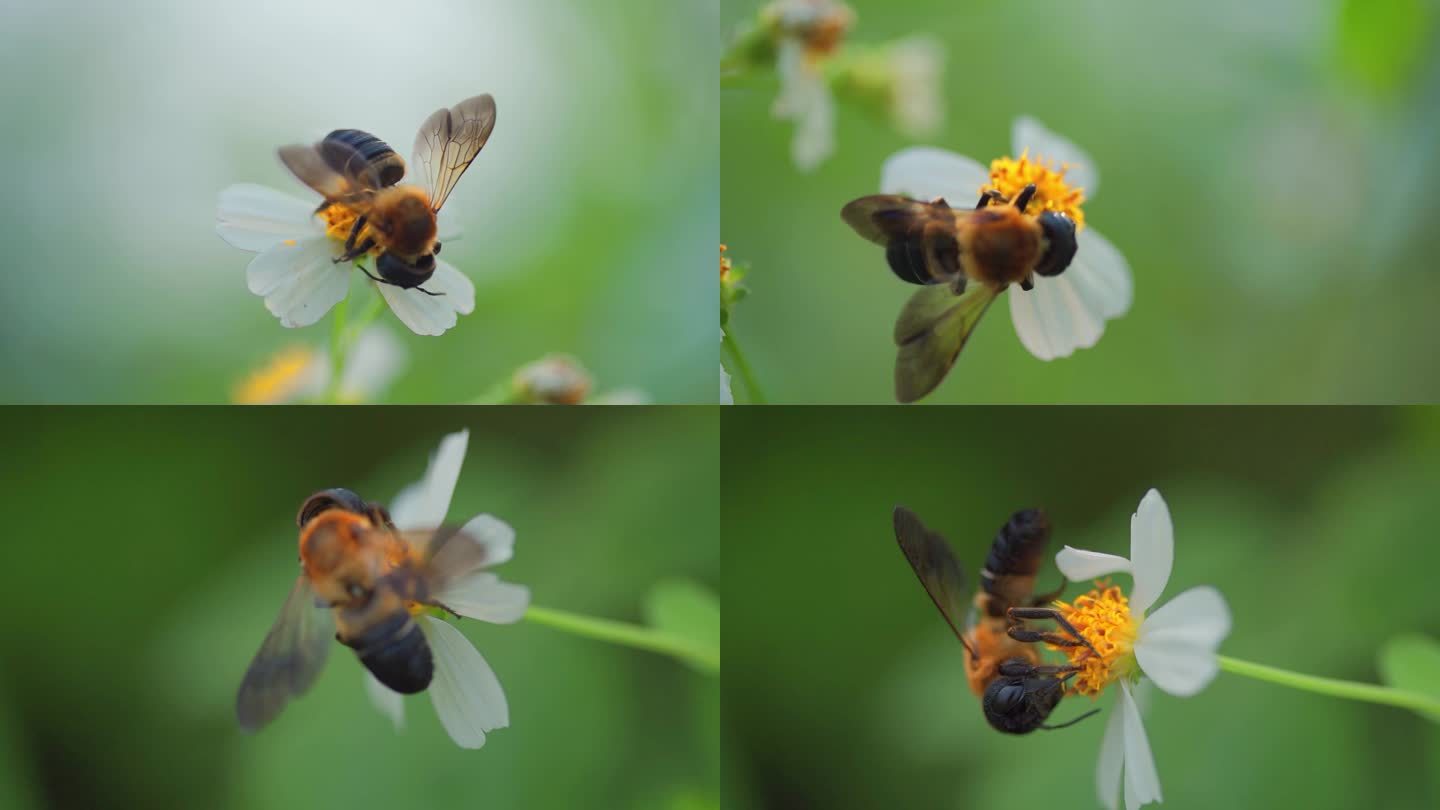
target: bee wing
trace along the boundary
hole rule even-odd
[[[424,186],[430,198],[432,209],[438,212],[462,175],[487,142],[495,124],[496,110],[493,98],[487,93],[464,100],[452,108],[437,110],[423,123],[417,135],[411,165],[423,172]]]
[[[957,637],[973,656],[974,652],[964,637],[964,618],[968,610],[967,591],[961,567],[943,536],[927,528],[913,512],[901,505],[894,509],[893,518],[895,535],[901,549],[922,585]]]
[[[422,564],[418,567],[427,590],[432,594],[444,591],[448,585],[480,568],[505,561],[496,557],[497,548],[493,543],[458,526],[445,526],[438,529],[428,530],[400,531],[400,537],[415,550]],[[508,526],[504,526],[504,531],[510,531]]]
[[[271,722],[283,709],[290,699],[307,691],[324,665],[335,631],[334,619],[330,609],[319,605],[307,578],[302,573],[292,588],[276,620],[246,672],[237,696],[236,707],[237,718],[242,731],[254,732]]]
[[[887,246],[893,241],[920,233],[930,223],[953,230],[957,215],[963,215],[967,212],[950,209],[943,201],[925,202],[897,195],[870,195],[852,201],[842,208],[841,217],[862,237],[881,246]]]
[[[381,187],[380,177],[368,160],[354,147],[338,141],[325,141],[312,145],[286,145],[277,150],[281,161],[299,180],[329,200],[347,200]]]
[[[935,389],[953,366],[972,332],[999,292],[985,283],[971,283],[962,295],[956,296],[948,284],[923,287],[908,300],[897,319],[894,340],[899,348],[895,372],[896,397],[900,403],[911,403],[925,396]]]

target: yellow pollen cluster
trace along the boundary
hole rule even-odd
[[[1095,649],[1099,656],[1084,646],[1050,648],[1064,652],[1070,664],[1081,667],[1071,682],[1071,693],[1097,696],[1109,683],[1133,673],[1135,665],[1132,651],[1138,629],[1131,617],[1127,598],[1118,587],[1097,581],[1096,588],[1078,598],[1071,604],[1056,602],[1055,607]]]
[[[344,243],[348,238],[357,218],[357,213],[349,207],[341,204],[331,204],[317,213],[325,223],[327,236],[332,239]],[[362,243],[370,234],[370,229],[367,224],[357,236],[356,243]],[[372,249],[371,253],[377,252]]]
[[[1050,163],[1040,158],[1031,159],[1026,150],[1017,160],[1007,156],[993,160],[990,167],[990,183],[980,189],[981,193],[991,190],[999,191],[1007,200],[1013,200],[1027,185],[1035,184],[1036,192],[1026,210],[1035,215],[1047,210],[1065,214],[1075,222],[1077,230],[1084,228],[1084,216],[1082,208],[1085,198],[1084,189],[1070,186],[1065,179],[1068,164],[1061,164],[1058,169],[1052,168]]]
[[[284,401],[295,394],[302,382],[304,374],[315,356],[312,350],[303,346],[294,346],[282,350],[262,367],[247,377],[235,390],[232,399],[237,404],[270,404]]]

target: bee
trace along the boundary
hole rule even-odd
[[[360,267],[373,281],[434,295],[443,295],[421,287],[435,272],[435,256],[440,250],[436,216],[460,178],[487,142],[495,123],[496,107],[492,96],[484,93],[432,114],[421,126],[415,142],[411,166],[420,170],[422,185],[399,184],[406,173],[406,163],[387,143],[366,132],[354,129],[336,129],[315,145],[287,145],[278,150],[281,161],[296,177],[325,198],[315,212],[335,221],[353,220],[341,255],[333,259],[336,263],[353,261],[375,250],[375,274]]]
[[[1033,184],[1025,187],[1012,201],[992,189],[982,195],[974,210],[952,209],[942,197],[926,202],[895,195],[873,195],[853,200],[842,209],[841,216],[861,237],[885,247],[887,261],[894,274],[907,283],[925,285],[908,300],[895,324],[894,340],[899,348],[895,373],[896,397],[902,403],[914,402],[934,390],[953,366],[973,330],[992,302],[1013,283],[1028,291],[1034,288],[1034,276],[1059,276],[1069,266],[1077,250],[1075,222],[1066,215],[1048,210],[1035,217],[1024,212],[1037,190]]]
[[[1044,665],[1033,642],[1041,641],[1062,646],[1092,646],[1053,608],[1042,607],[1059,596],[1065,584],[1051,593],[1035,596],[1032,590],[1051,530],[1046,513],[1035,508],[1016,512],[997,533],[979,577],[980,586],[968,611],[965,604],[966,588],[961,567],[943,536],[927,528],[911,510],[897,505],[893,515],[895,535],[901,549],[929,596],[966,650],[965,672],[971,691],[982,699],[982,710],[990,725],[1001,732],[1020,734],[1067,727],[1099,712],[1095,709],[1060,725],[1046,725],[1046,720],[1058,704],[1078,667]],[[1052,618],[1069,636],[1032,629],[1026,621]]]
[[[323,667],[333,639],[353,649],[364,666],[385,686],[404,695],[426,690],[433,678],[434,666],[430,648],[412,613],[428,605],[454,613],[431,597],[458,572],[473,570],[485,552],[478,543],[453,541],[464,535],[451,528],[425,532],[401,532],[394,527],[387,510],[345,489],[328,489],[309,497],[298,512],[300,572],[276,620],[246,672],[237,695],[236,712],[241,729],[252,733],[272,721],[292,698],[307,692]]]

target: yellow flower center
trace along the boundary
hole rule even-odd
[[[1008,200],[1013,200],[1027,185],[1034,184],[1037,190],[1027,207],[1027,212],[1038,214],[1047,210],[1065,214],[1075,222],[1077,230],[1084,228],[1084,216],[1082,206],[1085,200],[1084,189],[1070,186],[1064,177],[1070,165],[1062,163],[1058,169],[1042,158],[1030,159],[1027,149],[1017,160],[1007,156],[993,160],[990,167],[990,182],[981,188],[981,194],[991,190],[997,191]]]
[[[1050,648],[1063,652],[1071,664],[1080,667],[1071,683],[1071,693],[1096,696],[1110,683],[1130,676],[1138,670],[1133,653],[1138,627],[1131,617],[1127,598],[1118,587],[1097,580],[1095,589],[1075,599],[1072,605],[1057,601],[1054,606],[1094,648],[1095,652],[1084,646]]]
[[[332,203],[317,213],[325,223],[327,237],[343,243],[348,239],[358,216],[356,212],[348,206],[336,203]],[[370,227],[367,223],[356,236],[355,243],[361,245],[370,235]],[[372,254],[378,252],[377,248],[371,250]]]
[[[237,404],[268,404],[282,402],[293,396],[303,384],[306,371],[315,358],[314,350],[304,346],[293,346],[281,350],[263,366],[247,377],[233,392],[232,401]]]
[[[847,6],[831,0],[781,0],[761,10],[760,17],[763,26],[780,35],[793,37],[803,45],[807,60],[813,65],[837,51],[855,20],[855,13]]]

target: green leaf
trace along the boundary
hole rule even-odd
[[[684,639],[697,646],[713,652],[713,659],[719,661],[720,635],[720,607],[718,599],[710,590],[690,580],[667,580],[656,584],[645,597],[644,611],[647,622],[654,628],[668,634]]]
[[[1382,647],[1378,664],[1382,680],[1389,686],[1402,690],[1440,698],[1440,642],[1428,637],[1419,635],[1404,635],[1393,638]],[[1440,713],[1428,713],[1431,719],[1440,722]]]

